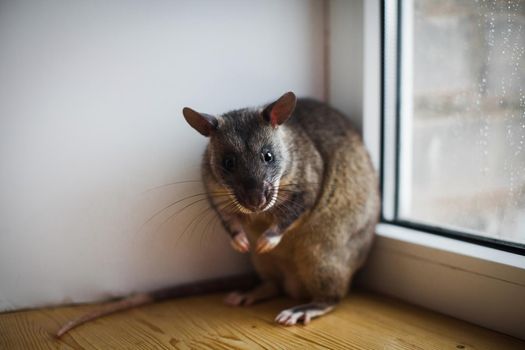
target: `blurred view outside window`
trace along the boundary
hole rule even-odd
[[[450,228],[517,243],[525,244],[525,1],[413,0],[403,4],[411,7],[403,11],[402,52],[401,108],[400,219]]]

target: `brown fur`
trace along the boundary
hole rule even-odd
[[[276,247],[264,254],[257,254],[252,251],[252,260],[257,271],[264,283],[276,285],[279,290],[296,299],[303,299],[330,305],[340,300],[348,291],[352,277],[364,262],[372,242],[379,211],[378,180],[360,136],[343,115],[324,104],[313,100],[300,99],[290,120],[280,126],[279,136],[289,150],[291,159],[280,181],[281,187],[286,188],[288,184],[297,184],[293,187],[304,192],[305,210],[283,233],[282,239]],[[261,236],[279,220],[280,211],[271,209],[263,213],[236,214],[253,247]],[[216,146],[213,136],[203,161],[203,178],[209,191],[225,190],[221,180],[216,178],[210,156]],[[214,204],[220,215],[232,215],[223,212]],[[287,198],[286,192],[282,197]]]

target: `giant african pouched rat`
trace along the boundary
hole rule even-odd
[[[282,325],[293,325],[300,321],[306,324],[313,318],[329,312],[346,295],[355,272],[361,267],[369,251],[379,213],[378,179],[360,136],[342,114],[323,103],[309,99],[297,99],[291,91],[263,108],[246,108],[215,116],[197,112],[185,107],[182,114],[190,125],[210,140],[202,161],[202,176],[211,206],[215,209],[231,239],[232,247],[241,252],[251,251],[252,260],[260,280],[259,285],[247,292],[235,291],[226,296],[225,303],[235,306],[247,305],[282,294],[307,302],[282,311],[275,320]],[[252,277],[227,279],[173,288],[158,292],[137,295],[115,302],[67,324],[56,334],[60,336],[72,328],[91,319],[121,310],[174,296],[243,287],[254,283]]]

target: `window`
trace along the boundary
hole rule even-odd
[[[522,225],[522,219],[513,219],[523,214],[523,191],[518,192],[519,174],[523,186],[524,158],[509,151],[519,152],[520,123],[524,122],[523,87],[525,28],[523,1],[516,6],[516,1],[408,0],[364,1],[365,15],[364,65],[364,104],[363,135],[374,163],[380,171],[383,200],[382,219],[376,230],[377,234],[373,252],[363,273],[362,283],[368,288],[501,332],[522,338],[525,333],[525,305],[522,301],[525,294],[525,268],[523,228],[513,226],[512,236],[506,235],[512,225]],[[483,157],[485,145],[489,162],[502,162],[508,169],[484,170],[474,157]],[[493,220],[487,217],[491,210],[482,211],[484,204],[502,212]],[[498,203],[491,184],[501,186],[503,195]],[[501,57],[503,43],[514,50],[513,54]],[[505,76],[505,95],[501,103],[501,81]],[[490,50],[491,69],[487,66],[488,56],[479,49]],[[513,63],[519,73],[503,70]],[[458,195],[462,195],[466,204],[459,206]],[[431,189],[436,183],[441,186],[437,192]],[[511,136],[507,136],[507,125],[511,126]]]
[[[525,251],[525,2],[501,0],[473,1],[451,0],[411,0],[407,1],[386,1],[384,5],[383,40],[383,127],[382,160],[383,220],[397,225],[415,228],[524,255]]]

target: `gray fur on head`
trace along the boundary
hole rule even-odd
[[[188,108],[183,109],[184,115],[189,124],[202,134],[210,137],[208,160],[211,166],[211,171],[218,182],[229,189],[242,210],[247,212],[252,211],[266,210],[273,206],[276,196],[280,179],[290,163],[289,146],[286,142],[285,132],[280,126],[291,117],[296,103],[296,97],[292,92],[288,92],[274,102],[269,104],[263,108],[246,108],[232,111],[216,117],[196,112]]]

